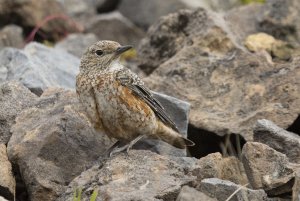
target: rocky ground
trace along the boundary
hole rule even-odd
[[[0,0],[0,200],[35,201],[113,200],[136,201],[140,200],[187,201],[300,201],[300,22],[300,2],[296,0],[268,0],[264,3],[246,4],[239,0],[80,0]],[[81,56],[87,46],[101,39],[108,39],[134,45],[135,49],[121,59],[125,64],[143,78],[148,87],[152,89],[178,126],[181,133],[195,142],[195,146],[183,151],[156,140],[142,140],[127,154],[120,153],[106,160],[99,156],[114,142],[102,133],[98,133],[91,127],[77,98],[74,88]]]

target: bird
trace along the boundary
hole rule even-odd
[[[118,140],[110,149],[110,155],[126,150],[128,152],[136,142],[145,137],[152,139],[159,139],[168,143],[179,149],[183,149],[189,146],[193,146],[194,142],[184,137],[180,134],[176,125],[167,113],[162,105],[153,95],[151,91],[147,88],[142,80],[133,72],[120,63],[120,57],[121,55],[133,47],[129,45],[121,46],[118,42],[106,40],[101,40],[89,46],[81,58],[79,72],[76,77],[76,92],[89,120],[95,129],[99,131],[103,131],[109,138],[114,138]]]

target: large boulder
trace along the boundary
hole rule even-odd
[[[219,17],[203,9],[192,11],[184,10],[164,17],[157,23],[151,27],[146,38],[142,41],[140,50],[141,68],[152,74],[144,80],[151,89],[186,100],[191,103],[190,124],[196,128],[221,135],[236,133],[241,135],[247,140],[253,140],[252,128],[257,120],[263,118],[270,119],[281,127],[286,128],[294,122],[300,112],[300,95],[299,82],[300,70],[299,66],[300,56],[294,56],[292,61],[285,63],[279,63],[271,62],[265,54],[253,54],[243,50],[234,39],[234,35],[230,32]]]
[[[30,200],[35,201],[46,200],[50,201],[56,199],[58,195],[62,193],[67,185],[77,176],[89,166],[93,164],[97,159],[108,147],[111,142],[106,136],[95,131],[90,125],[82,110],[81,106],[74,91],[67,91],[60,89],[48,89],[43,94],[36,102],[33,107],[22,111],[16,119],[16,124],[11,128],[12,136],[8,144],[8,155],[10,160],[18,168],[26,187]]]
[[[13,81],[9,82],[1,83],[0,88],[0,144],[2,143],[7,144],[11,136],[11,134],[10,130],[15,121],[16,116],[24,109],[31,107],[35,102],[37,100],[37,96],[29,91],[25,86],[20,83]]]
[[[36,94],[40,95],[44,89],[51,86],[68,88],[70,89],[75,87],[75,77],[79,70],[79,64],[80,62],[78,58],[70,54],[65,51],[55,48],[51,48],[38,43],[32,43],[28,44],[23,50],[12,48],[4,48],[0,53],[0,83],[5,81],[14,80],[18,80]]]
[[[165,156],[158,155],[152,152],[137,150],[130,150],[128,157],[124,154],[119,154],[111,158],[101,165],[96,165],[84,172],[70,183],[66,191],[57,201],[72,201],[75,189],[82,189],[82,200],[88,200],[91,194],[94,190],[98,191],[98,195],[97,200],[136,200],[154,201],[163,200],[175,200],[182,186],[189,183],[196,178],[193,176],[189,175],[189,166],[183,162],[179,163]]]

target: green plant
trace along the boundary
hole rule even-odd
[[[256,3],[265,3],[265,0],[241,0],[241,1],[243,4]]]
[[[82,193],[82,189],[80,188],[76,189],[75,190],[73,196],[73,201],[81,201]],[[95,188],[90,198],[90,201],[96,201],[98,194],[98,190],[96,189]]]

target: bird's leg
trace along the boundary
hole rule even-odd
[[[118,140],[117,142],[116,142],[110,147],[99,157],[100,159],[105,158],[109,158],[107,157],[111,156],[111,153],[114,149],[122,144],[122,142]]]
[[[127,155],[131,147],[141,139],[145,136],[144,135],[140,135],[134,139],[127,144],[119,148],[116,148],[110,152],[110,156],[111,156],[116,153],[122,152],[122,151],[126,150],[127,153]]]

